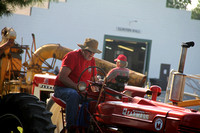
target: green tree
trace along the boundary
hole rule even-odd
[[[190,4],[191,4],[191,0],[167,0],[166,3],[166,7],[174,8],[179,9],[186,9],[187,5]]]
[[[200,20],[200,5],[199,3],[196,8],[192,10],[191,18],[194,19]],[[198,2],[200,3],[200,1]]]
[[[186,10],[188,4],[192,4],[191,3],[192,0],[166,0],[166,7],[180,9]],[[191,19],[195,19],[200,20],[200,5],[199,3],[196,8],[193,9],[191,15]],[[200,3],[200,0],[198,2]]]
[[[29,6],[37,3],[41,3],[47,0],[0,0],[0,17],[2,17],[4,15],[8,16],[12,14],[13,12],[13,10],[14,12],[17,5],[17,7],[21,7],[21,8]],[[57,0],[51,0],[54,1],[59,1]]]

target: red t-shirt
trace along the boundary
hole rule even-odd
[[[73,51],[70,52],[65,55],[62,61],[61,67],[67,67],[71,69],[71,73],[69,74],[69,78],[76,83],[78,82],[79,77],[84,70],[90,66],[96,66],[94,57],[89,61],[85,59],[81,52],[80,48],[79,50]],[[95,76],[97,73],[96,69],[90,68],[84,72],[81,77],[80,81],[83,81],[87,83],[87,80],[91,80],[91,78],[93,75],[93,70],[95,70],[94,73]],[[66,87],[58,78],[59,74],[58,74],[55,81],[55,85],[59,86]]]

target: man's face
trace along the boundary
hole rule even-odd
[[[95,53],[92,52],[88,50],[84,50],[83,54],[84,52],[84,58],[87,60],[91,60]]]
[[[116,62],[117,67],[120,67],[120,61],[118,59]]]

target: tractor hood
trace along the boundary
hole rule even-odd
[[[191,113],[185,114],[181,120],[180,127],[179,125],[179,130],[182,132],[200,132],[200,112],[194,112],[196,113]]]
[[[135,128],[143,129],[149,131],[157,132],[161,132],[176,133],[173,131],[178,131],[179,127],[180,128],[182,129],[187,127],[189,128],[193,127],[194,128],[199,128],[200,122],[196,121],[200,118],[200,113],[194,112],[193,112],[189,109],[184,108],[171,105],[146,99],[139,97],[133,97],[132,102],[114,101],[110,101],[99,104],[98,109],[96,113],[96,119],[101,122],[106,124],[119,125],[124,125]]]

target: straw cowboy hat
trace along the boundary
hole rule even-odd
[[[94,53],[99,53],[97,54],[103,53],[99,50],[98,49],[98,41],[94,39],[90,38],[86,38],[86,39],[83,45],[81,44],[77,44],[81,49],[85,49],[90,51]]]

